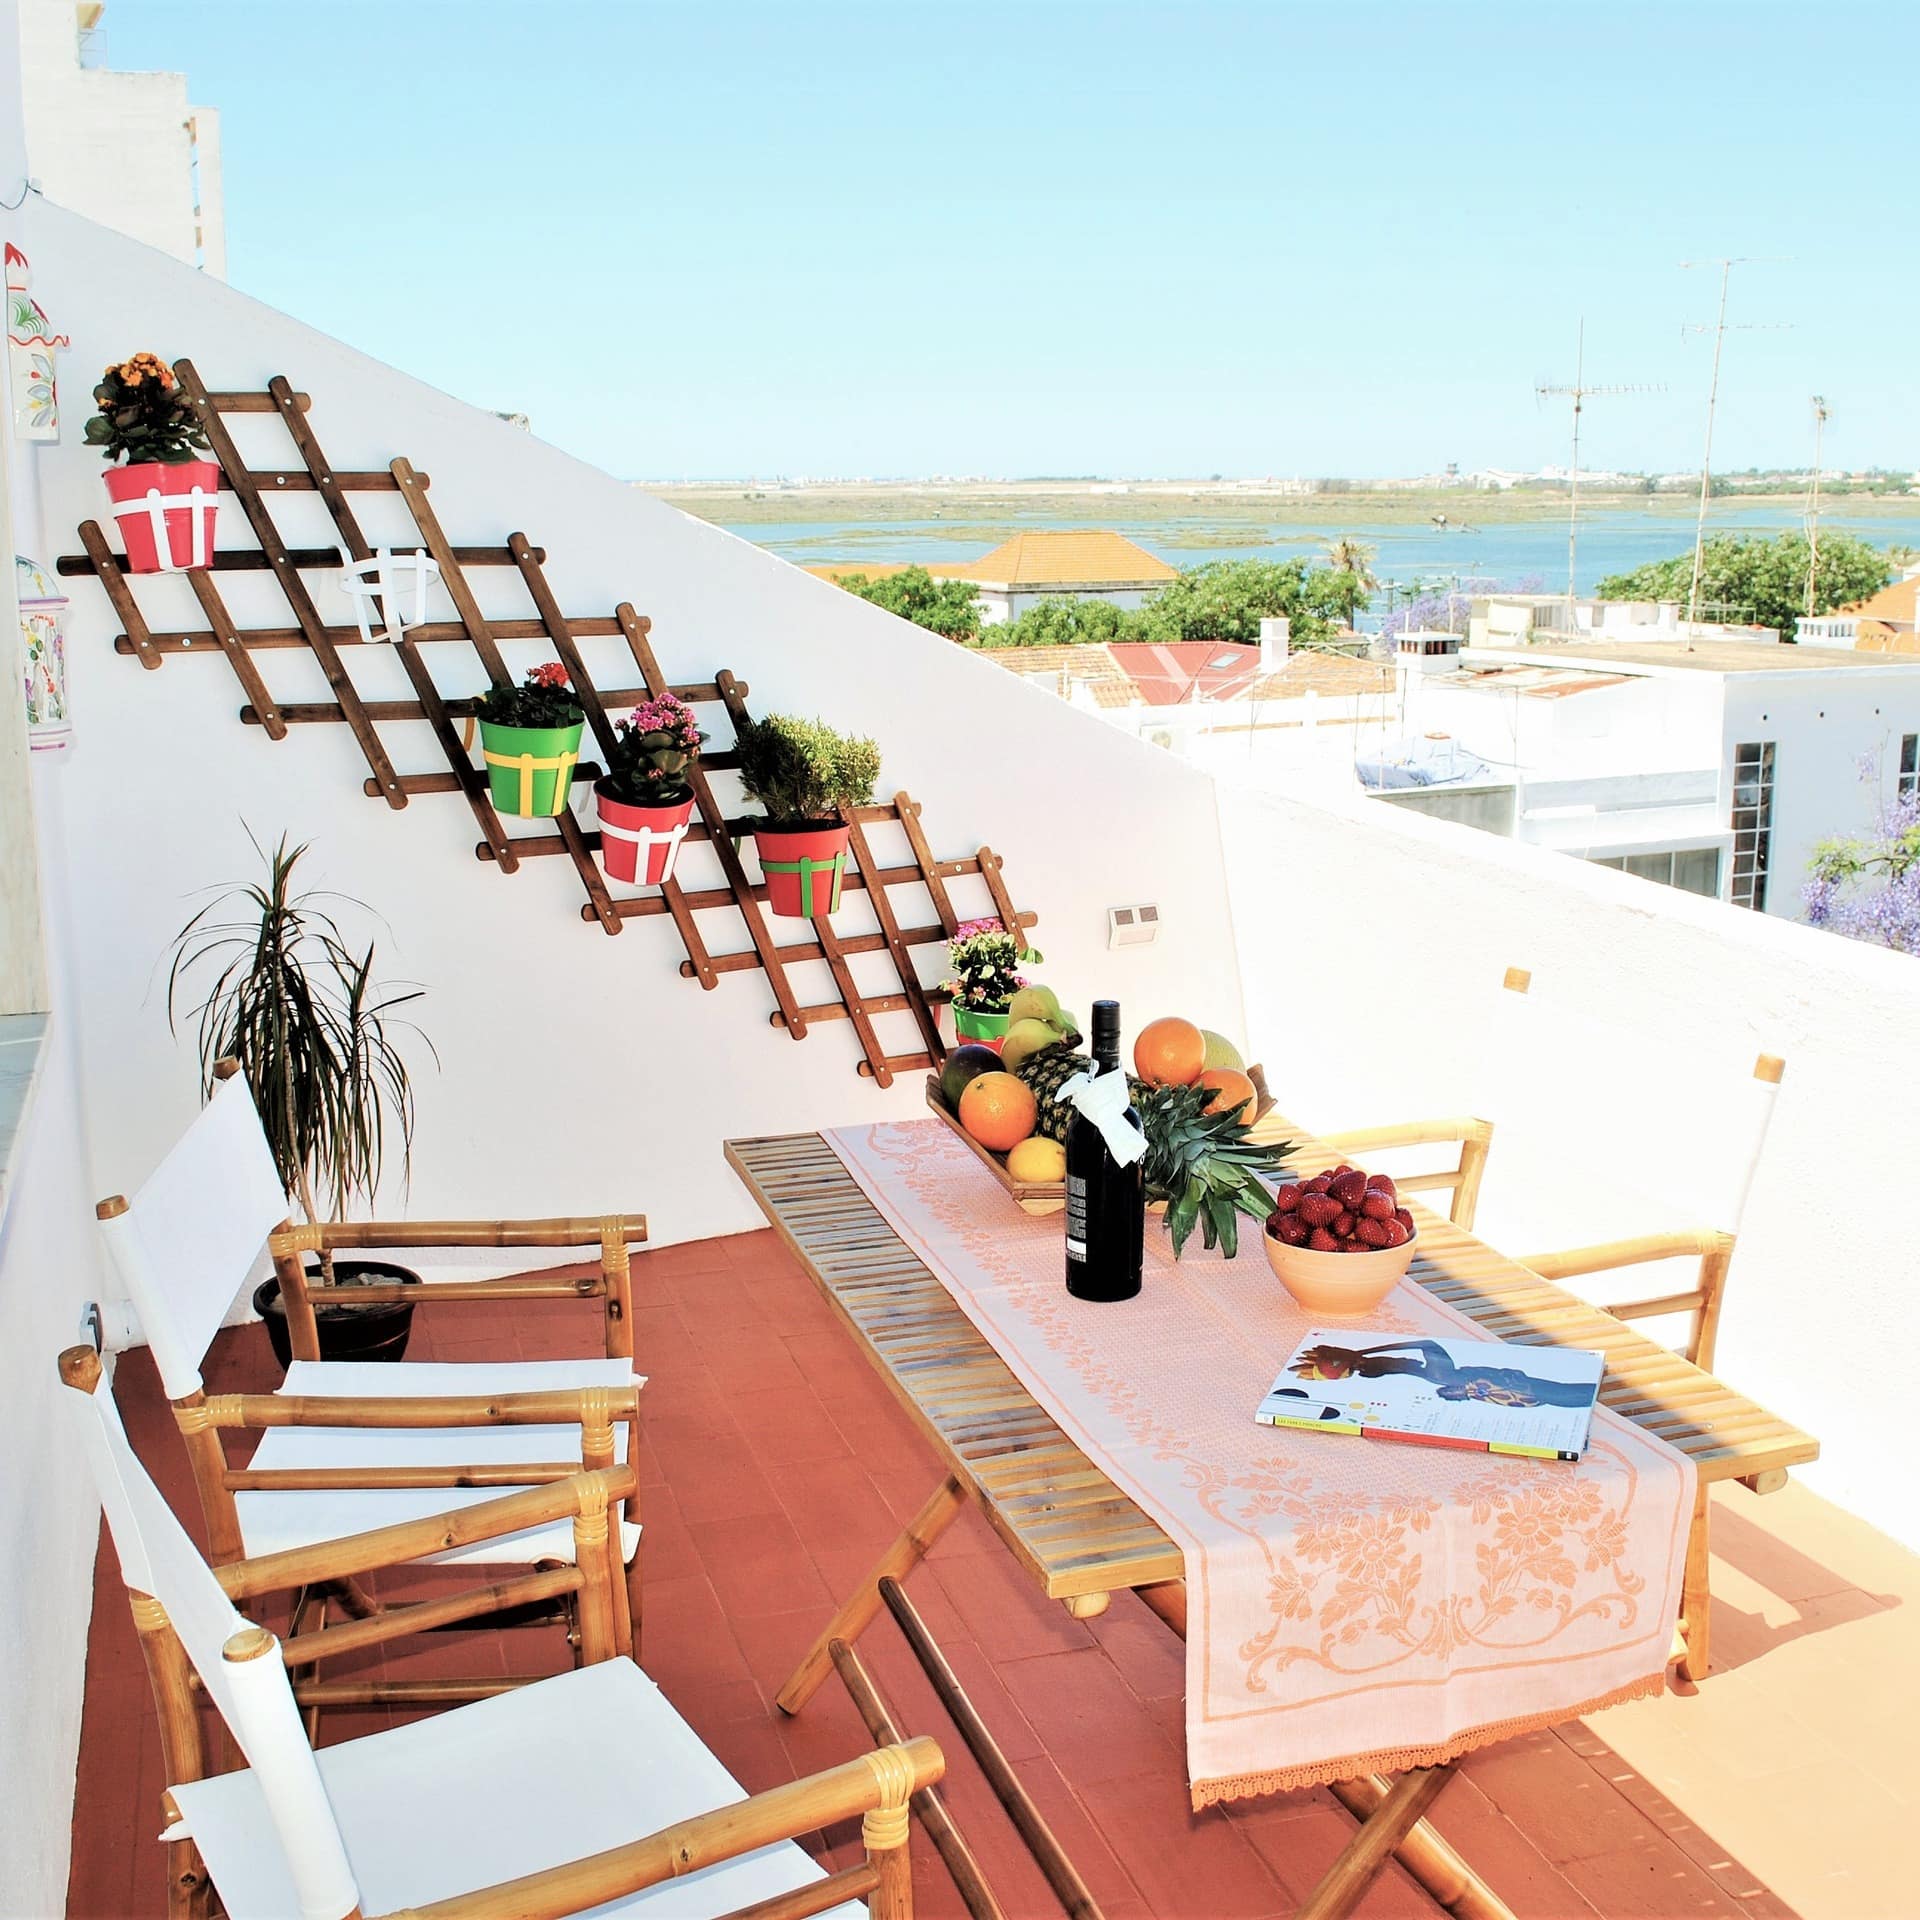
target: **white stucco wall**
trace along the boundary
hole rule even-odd
[[[1339,1127],[1459,1111],[1482,1079],[1500,977],[1509,964],[1533,970],[1536,992],[1587,1006],[1637,1039],[1602,1068],[1640,1096],[1650,1130],[1737,1098],[1753,1054],[1776,1051],[1789,1062],[1733,1266],[1716,1370],[1739,1388],[1822,1439],[1823,1459],[1805,1471],[1808,1482],[1909,1544],[1920,1548],[1920,1504],[1908,1463],[1911,1356],[1920,1331],[1920,1256],[1905,1220],[1920,1142],[1912,1079],[1920,1051],[1920,962],[1496,838],[1359,800],[1344,808],[1243,793],[1222,806],[1254,1045],[1282,1108],[1307,1126]],[[1589,1063],[1569,1061],[1565,1090],[1568,1148],[1555,1173],[1569,1220],[1616,1162],[1685,1202],[1687,1160],[1645,1167],[1646,1145],[1629,1134],[1611,1136],[1596,1154],[1581,1132]],[[1368,915],[1305,903],[1299,875],[1344,875],[1348,900],[1367,903]],[[1727,1061],[1727,1080],[1702,1085],[1693,1064],[1707,1050]],[[1837,1188],[1885,1198],[1891,1212],[1834,1201]],[[1479,1225],[1502,1245],[1498,1209],[1483,1204]]]
[[[418,1016],[441,1052],[441,1071],[419,1059],[420,1122],[410,1208],[419,1215],[646,1210],[658,1241],[735,1231],[760,1222],[719,1151],[723,1137],[915,1113],[923,1102],[915,1074],[884,1092],[859,1075],[852,1027],[819,1024],[799,1044],[767,1024],[773,996],[758,970],[724,976],[710,994],[677,973],[682,948],[667,917],[631,922],[617,939],[579,920],[582,888],[565,859],[529,861],[512,877],[474,859],[475,823],[458,796],[421,796],[400,813],[362,795],[363,760],[344,726],[298,726],[279,744],[236,720],[241,692],[222,658],[172,657],[155,673],[110,649],[117,626],[97,585],[75,579],[69,626],[79,746],[62,769],[71,834],[54,880],[73,900],[96,1169],[107,1187],[137,1183],[196,1104],[190,1046],[168,1033],[163,994],[168,943],[211,885],[249,876],[254,862],[242,826],[313,842],[312,878],[366,900],[391,926],[379,939],[386,971],[426,987]],[[669,676],[692,681],[727,666],[749,684],[752,711],[816,712],[881,742],[884,793],[910,790],[937,855],[997,849],[1017,904],[1037,910],[1045,976],[1071,1005],[1112,992],[1136,1019],[1175,1009],[1229,1030],[1242,1023],[1213,793],[1207,778],[960,650],[191,272],[52,208],[33,207],[32,257],[74,335],[73,366],[85,371],[140,346],[193,358],[210,385],[256,389],[278,371],[314,397],[311,420],[336,469],[377,468],[401,452],[432,478],[432,504],[456,543],[501,542],[517,528],[549,549],[548,575],[564,611],[605,616],[624,598],[652,617],[654,646]],[[40,450],[41,493],[56,546],[74,551],[76,522],[102,512],[98,458],[74,443]],[[1163,932],[1155,947],[1108,954],[1105,908],[1142,899],[1160,903]],[[323,697],[325,686],[304,651],[257,656],[278,698]],[[158,628],[203,624],[182,582],[136,588]],[[485,676],[465,645],[437,645],[428,654],[446,692],[478,692]],[[532,612],[515,574],[494,568],[472,576],[488,610],[517,617]],[[424,725],[382,729],[403,772],[444,765]],[[357,495],[369,536],[412,540],[397,496]],[[220,587],[241,620],[278,600],[266,577],[223,573]],[[637,676],[620,640],[581,643],[601,684],[632,684]],[[407,695],[397,661],[357,650],[352,668],[372,695]],[[276,420],[237,422],[257,461],[294,464]],[[324,509],[307,495],[281,517],[296,544],[328,541]],[[716,951],[748,946],[738,916],[714,911],[701,922]],[[803,1001],[834,998],[823,966],[795,971]],[[992,910],[977,880],[953,882],[961,912]],[[894,890],[909,925],[933,917],[918,890]],[[506,644],[515,672],[551,655],[538,642]],[[311,583],[334,620],[348,617],[331,574]],[[890,1046],[914,1051],[912,1021],[883,1015]],[[694,847],[683,877],[709,885],[711,850]],[[870,985],[888,978],[884,954],[855,961]],[[872,925],[851,894],[842,932]],[[230,504],[226,539],[246,537]]]

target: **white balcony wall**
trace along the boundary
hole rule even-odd
[[[70,832],[48,881],[72,900],[95,1168],[107,1187],[136,1185],[197,1105],[190,1045],[169,1035],[164,1001],[168,944],[211,887],[252,873],[246,832],[312,842],[311,879],[366,901],[386,926],[344,909],[350,927],[377,935],[383,969],[425,987],[417,1016],[441,1053],[438,1071],[416,1050],[419,1127],[410,1210],[422,1216],[645,1210],[660,1242],[756,1227],[761,1220],[721,1157],[722,1138],[922,1112],[917,1073],[883,1091],[856,1073],[858,1046],[847,1022],[817,1025],[800,1044],[769,1026],[772,992],[758,970],[724,975],[712,993],[678,974],[683,951],[667,917],[631,922],[616,939],[580,921],[581,884],[566,859],[528,861],[510,877],[475,859],[476,823],[457,795],[418,796],[401,812],[362,795],[366,766],[344,725],[300,725],[278,744],[237,719],[242,693],[221,656],[171,657],[154,673],[111,649],[118,623],[96,583],[68,582],[77,749],[59,769]],[[259,390],[277,372],[314,397],[310,419],[336,470],[382,468],[399,453],[432,478],[432,504],[454,543],[500,543],[517,528],[548,549],[547,574],[564,611],[605,616],[626,599],[653,619],[653,642],[669,678],[693,682],[725,666],[749,684],[752,711],[814,713],[879,740],[886,758],[881,790],[913,793],[936,855],[999,850],[1017,904],[1037,910],[1045,974],[1071,1006],[1114,993],[1134,1018],[1175,1009],[1228,1031],[1242,1024],[1213,789],[1204,775],[946,643],[173,262],[54,208],[30,203],[34,268],[73,336],[71,389],[83,397],[92,370],[139,347],[191,358],[212,387]],[[61,446],[39,450],[49,548],[77,551],[76,523],[105,514],[98,457],[79,445],[79,401]],[[326,698],[326,687],[303,649],[255,656],[278,699]],[[1109,955],[1106,907],[1144,900],[1162,909],[1158,944]],[[158,630],[205,626],[182,580],[155,579],[134,588]],[[287,621],[268,576],[216,576],[241,624]],[[234,430],[257,466],[298,465],[277,419],[245,415]],[[448,694],[479,692],[485,675],[464,643],[426,649]],[[488,612],[522,618],[533,610],[511,568],[472,574]],[[424,725],[381,727],[402,772],[445,765]],[[370,538],[412,542],[398,496],[352,495]],[[350,667],[372,697],[409,697],[398,661],[355,647]],[[288,495],[280,523],[294,544],[331,543],[320,501]],[[582,641],[597,681],[630,686],[638,676],[620,640]],[[700,916],[715,950],[747,948],[737,915]],[[312,573],[310,585],[332,621],[351,617],[330,573]],[[803,1002],[835,998],[818,965],[793,973]],[[911,1019],[884,1015],[881,1032],[903,1054],[918,1044]],[[515,674],[552,653],[531,640],[504,646]],[[992,910],[977,880],[952,883],[962,913]],[[931,920],[923,893],[893,892],[906,924]],[[688,882],[714,885],[711,850],[689,848]],[[222,507],[224,544],[248,541],[232,500]],[[889,977],[883,954],[854,962],[871,989]],[[853,894],[841,930],[873,924]],[[739,810],[735,776],[718,774],[724,800]],[[921,949],[929,979],[945,955]]]
[[[1457,1112],[1480,1084],[1503,969],[1525,965],[1544,990],[1644,1034],[1644,1045],[1616,1069],[1640,1080],[1649,1123],[1716,1108],[1717,1091],[1677,1064],[1712,1046],[1736,1063],[1764,1050],[1784,1055],[1789,1064],[1734,1261],[1716,1368],[1730,1383],[1822,1439],[1824,1457],[1804,1473],[1811,1484],[1910,1545],[1920,1546],[1920,1502],[1909,1467],[1911,1354],[1920,1330],[1920,1259],[1908,1214],[1920,1127],[1914,1120],[1913,1063],[1920,1055],[1920,966],[1912,959],[1363,800],[1323,805],[1245,793],[1223,795],[1222,811],[1253,1044],[1282,1108],[1305,1125],[1328,1128]],[[1569,1149],[1562,1174],[1568,1221],[1579,1219],[1607,1156]],[[1576,1137],[1583,1097],[1581,1072],[1567,1074],[1568,1135]],[[1684,1198],[1688,1167],[1645,1170]],[[1501,1245],[1499,1209],[1483,1204],[1479,1226]],[[1629,1136],[1608,1146],[1632,1161],[1642,1146]]]

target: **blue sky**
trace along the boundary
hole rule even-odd
[[[1566,408],[1532,389],[1570,376],[1583,314],[1589,379],[1666,386],[1588,405],[1583,465],[1697,466],[1711,343],[1682,325],[1712,318],[1717,277],[1681,262],[1738,254],[1729,319],[1769,328],[1728,334],[1715,465],[1807,460],[1812,392],[1828,397],[1831,464],[1920,464],[1920,273],[1908,155],[1920,115],[1920,7],[1741,0],[1159,5],[821,0],[502,4],[477,0],[112,0],[106,24],[112,66],[178,68],[223,116],[230,276],[234,284],[470,401],[528,411],[539,434],[623,475],[1377,474],[1565,460]]]

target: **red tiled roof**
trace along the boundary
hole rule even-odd
[[[1395,684],[1392,668],[1315,648],[1292,651],[1281,670],[1263,672],[1258,648],[1237,643],[1184,641],[1164,643],[1114,643],[1110,652],[1150,705],[1176,705],[1196,697],[1211,700],[1296,698],[1307,692],[1346,696],[1378,692]]]

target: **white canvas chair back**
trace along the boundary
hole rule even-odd
[[[141,1320],[168,1396],[177,1401],[201,1389],[200,1362],[273,1229],[287,1217],[287,1200],[243,1073],[218,1083],[211,1099],[122,1213],[99,1222],[110,1260]]]
[[[104,1377],[93,1392],[69,1392],[127,1586],[159,1601],[194,1668],[254,1771],[300,1900],[300,1920],[340,1920],[359,1906],[358,1889],[276,1644],[269,1635],[256,1657],[229,1659],[224,1649],[252,1626],[235,1608],[131,1450]]]
[[[1749,1036],[1672,1022],[1625,1021],[1610,1007],[1591,1005],[1536,978],[1524,992],[1501,987],[1488,1023],[1475,1109],[1495,1125],[1475,1229],[1504,1251],[1520,1255],[1672,1229],[1710,1228],[1737,1234],[1772,1113],[1778,1084],[1754,1075],[1759,1049]]]

